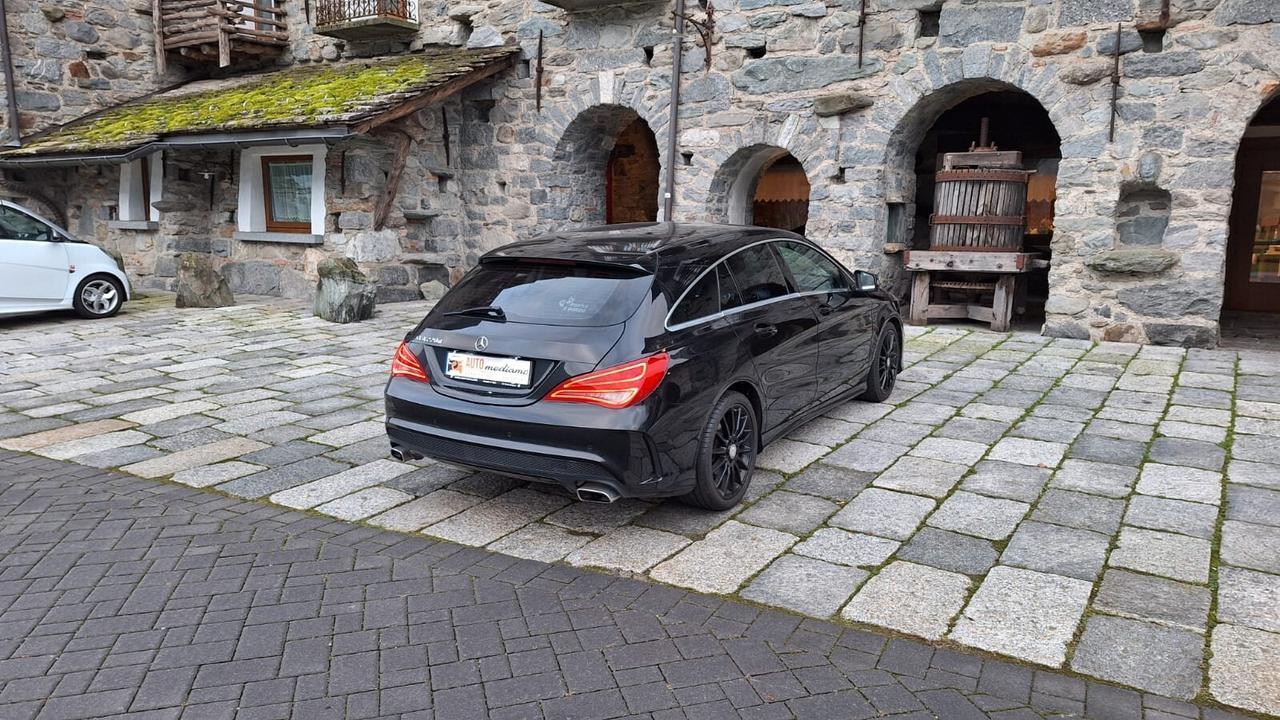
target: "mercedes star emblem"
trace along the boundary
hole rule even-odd
[[[474,346],[477,351],[484,351],[488,347],[489,343],[488,339],[484,336],[480,336],[475,342]]]

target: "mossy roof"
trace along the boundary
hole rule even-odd
[[[292,128],[309,128],[348,125],[381,115],[450,81],[480,71],[511,58],[516,48],[463,49],[376,59],[297,66],[276,71],[186,84],[102,110],[25,139],[22,147],[0,153],[0,159],[63,154],[76,155],[127,151],[162,139],[166,136]]]

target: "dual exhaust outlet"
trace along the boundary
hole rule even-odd
[[[617,501],[620,496],[616,491],[609,487],[604,485],[588,484],[576,489],[575,494],[578,500],[582,502],[607,504]],[[393,458],[400,461],[424,460],[424,456],[417,452],[400,447],[392,447],[390,453]]]

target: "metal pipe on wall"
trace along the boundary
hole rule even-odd
[[[8,144],[15,147],[21,145],[21,141],[13,66],[10,45],[10,36],[7,24],[7,8],[5,0],[0,0],[0,61],[3,65],[5,84],[7,112],[7,122],[11,136]]]
[[[673,54],[670,99],[670,117],[668,126],[667,163],[665,177],[663,216],[666,221],[672,221],[675,202],[675,176],[681,77],[686,4],[685,0],[676,0],[675,19],[672,47]]]

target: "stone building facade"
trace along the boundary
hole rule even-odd
[[[819,0],[687,0],[691,20],[715,22],[707,36],[686,28],[673,154],[671,141],[672,0],[639,0],[572,11],[536,0],[491,0],[470,5],[420,0],[417,31],[360,41],[318,34],[301,1],[279,0],[288,13],[288,44],[265,68],[392,56],[437,47],[516,45],[521,59],[511,68],[417,113],[398,195],[382,230],[373,229],[374,205],[392,167],[394,138],[372,135],[331,144],[325,157],[327,199],[319,243],[307,245],[237,240],[238,150],[165,152],[163,193],[155,226],[132,230],[117,223],[120,171],[109,165],[49,170],[43,201],[57,206],[72,230],[118,247],[142,286],[171,286],[175,250],[214,252],[237,291],[309,295],[319,257],[349,254],[382,280],[384,300],[414,297],[419,282],[454,279],[488,249],[555,227],[605,222],[612,192],[625,196],[634,186],[608,178],[619,136],[641,125],[651,133],[657,162],[643,188],[657,188],[660,217],[664,174],[674,165],[674,220],[748,222],[759,175],[788,154],[802,166],[810,187],[806,233],[852,266],[880,273],[887,285],[906,293],[901,251],[924,242],[936,155],[977,134],[973,117],[988,117],[1000,149],[1026,149],[1050,194],[1052,233],[1039,238],[1051,267],[1030,285],[1042,296],[1044,333],[1057,336],[1197,345],[1216,343],[1235,242],[1232,207],[1240,208],[1236,169],[1242,138],[1280,137],[1280,45],[1280,5],[1272,0],[1057,0],[866,0]],[[237,71],[174,66],[157,78],[149,19],[140,0],[95,1],[61,16],[31,0],[10,0],[10,23],[24,123],[33,131],[173,81]],[[31,171],[6,169],[9,186],[21,193]],[[38,45],[55,39],[58,63],[44,63]]]

